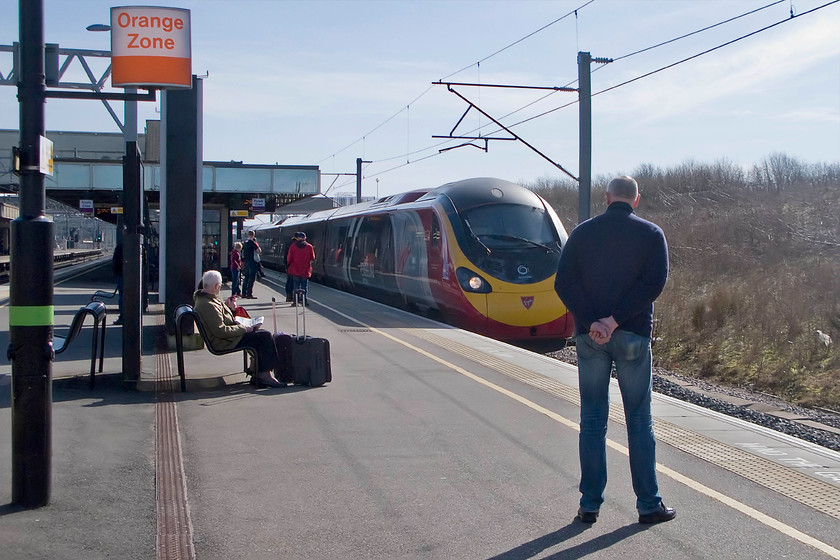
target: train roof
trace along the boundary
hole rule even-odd
[[[501,179],[484,177],[468,179],[445,184],[430,191],[419,200],[429,200],[441,195],[447,196],[457,208],[464,209],[489,203],[503,202],[510,204],[518,204],[542,206],[542,200],[536,193],[520,185]]]
[[[308,224],[348,215],[354,215],[371,211],[378,211],[404,204],[433,200],[440,196],[447,196],[457,208],[465,209],[486,204],[499,202],[537,206],[542,206],[541,198],[530,190],[517,184],[502,179],[482,177],[451,182],[432,189],[417,189],[383,197],[374,201],[369,201],[327,210],[318,211],[305,215],[291,216],[279,222],[257,226],[261,229],[276,227],[288,228],[300,224]]]

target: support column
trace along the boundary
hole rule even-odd
[[[11,222],[9,335],[10,343],[7,354],[12,366],[11,408],[12,446],[12,502],[23,507],[32,508],[48,505],[51,493],[51,394],[53,352],[51,343],[54,313],[53,294],[53,224],[45,214],[46,200],[44,178],[39,169],[40,157],[40,137],[45,135],[45,75],[42,0],[19,0],[20,56],[18,94],[20,105],[20,145],[22,166],[19,217]]]
[[[126,143],[126,153],[123,166],[123,205],[124,209],[122,238],[123,246],[123,288],[122,298],[123,302],[122,317],[123,321],[122,358],[122,380],[125,387],[135,388],[142,371],[142,306],[141,249],[143,243],[142,208],[141,158],[136,141]]]
[[[165,316],[168,333],[174,332],[173,312],[180,304],[193,304],[193,294],[196,288],[201,260],[202,190],[201,106],[202,100],[202,81],[193,75],[191,89],[177,90],[167,90],[163,95],[163,104],[161,160],[162,175],[161,198],[161,296],[164,300]]]

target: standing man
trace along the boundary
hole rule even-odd
[[[293,278],[288,271],[289,259],[289,253],[292,247],[297,240],[297,231],[291,236],[291,241],[288,247],[286,255],[286,267],[287,277],[285,287],[286,298],[286,302],[293,302]]]
[[[287,273],[292,279],[292,286],[293,294],[297,294],[299,289],[303,291],[304,298],[306,305],[310,304],[306,298],[308,281],[312,273],[312,265],[315,259],[315,254],[313,246],[306,241],[306,234],[303,232],[295,232],[296,241],[291,245],[287,254]],[[291,304],[294,306],[299,303],[296,301]]]
[[[255,258],[255,255],[260,254],[262,251],[255,238],[255,231],[249,230],[246,234],[246,240],[243,246],[241,254],[244,270],[244,277],[242,289],[242,297],[245,299],[257,299],[253,294],[253,287],[258,273],[259,263]]]
[[[579,520],[591,524],[597,520],[607,481],[606,438],[609,408],[609,391],[611,368],[615,365],[626,418],[631,476],[640,523],[657,523],[672,520],[677,513],[662,503],[656,476],[655,442],[651,412],[652,364],[650,339],[652,331],[654,302],[664,288],[668,273],[668,253],[664,233],[658,226],[635,215],[634,210],[640,198],[637,182],[627,175],[612,179],[606,190],[607,209],[603,214],[577,225],[562,251],[554,289],[575,318],[581,409],[579,448],[581,470]]]

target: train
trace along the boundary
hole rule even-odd
[[[390,305],[415,311],[460,328],[535,351],[545,352],[562,348],[574,330],[573,318],[554,291],[555,274],[567,234],[554,209],[538,194],[516,184],[496,178],[475,178],[452,182],[435,188],[417,189],[367,202],[291,217],[255,228],[263,265],[284,272],[286,254],[295,232],[303,232],[315,247],[316,257],[311,280]]]

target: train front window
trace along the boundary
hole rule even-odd
[[[463,217],[467,227],[475,237],[492,249],[494,245],[509,248],[511,244],[518,245],[535,245],[556,248],[557,238],[554,233],[552,225],[544,209],[535,207],[519,205],[488,205],[474,208],[466,212]]]
[[[496,204],[472,208],[462,213],[466,234],[464,250],[469,259],[481,270],[500,280],[516,284],[525,284],[539,282],[549,277],[556,271],[560,253],[560,238],[550,217],[543,208],[523,205],[503,205]]]

